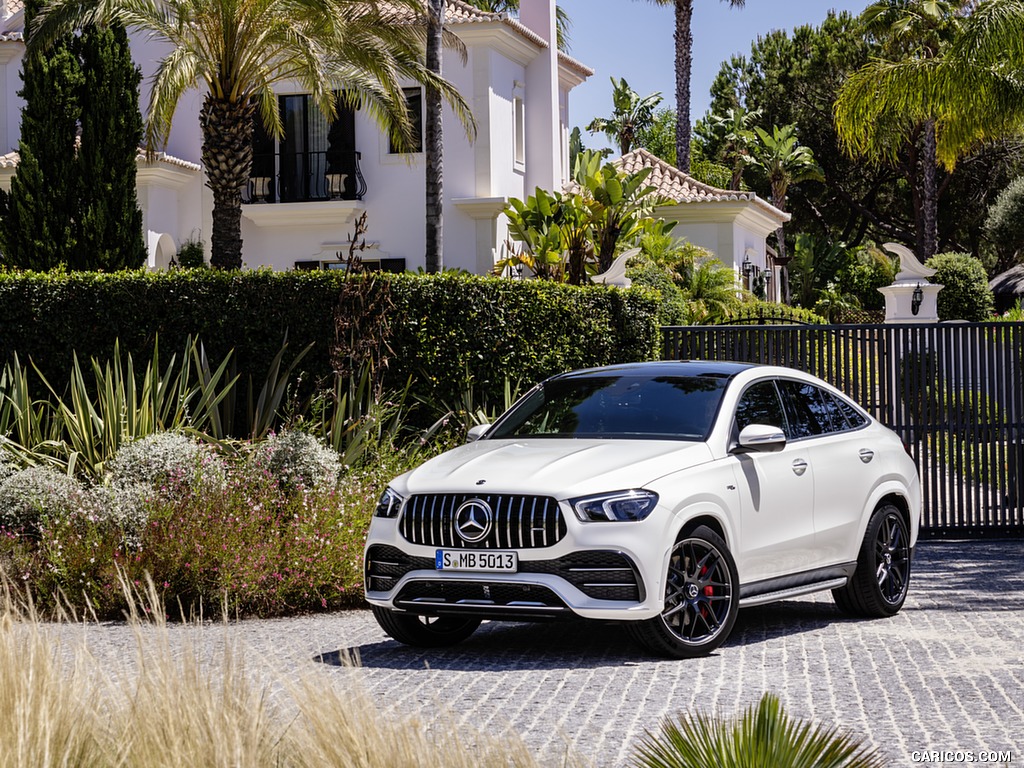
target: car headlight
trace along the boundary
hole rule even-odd
[[[658,500],[658,494],[645,490],[627,490],[573,499],[569,502],[578,518],[583,522],[638,521],[645,519],[654,509]]]
[[[393,518],[397,516],[403,502],[403,498],[396,492],[392,488],[388,487],[384,492],[381,497],[374,513],[376,517]]]

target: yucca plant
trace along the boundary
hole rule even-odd
[[[208,438],[206,430],[217,426],[218,407],[235,385],[235,378],[225,379],[230,354],[211,372],[197,340],[188,338],[180,367],[176,354],[161,372],[158,343],[154,342],[153,354],[140,375],[130,354],[123,361],[117,341],[112,358],[104,363],[92,358],[90,382],[76,354],[66,392],[60,394],[37,367],[35,372],[49,396],[43,399],[34,398],[27,368],[15,357],[0,376],[0,445],[24,465],[48,465],[94,477],[101,477],[104,464],[124,442],[161,431],[185,430]],[[193,360],[200,372],[192,375]]]
[[[834,727],[816,725],[789,717],[775,695],[766,693],[757,704],[735,719],[721,718],[700,712],[663,721],[659,734],[648,733],[636,749],[631,763],[638,768],[807,768],[881,768],[886,764],[876,751],[865,746],[862,741]]]
[[[371,362],[365,362],[349,377],[336,376],[334,390],[330,397],[330,405],[312,431],[341,455],[343,466],[354,466],[368,455],[382,447],[395,445],[403,425],[409,384],[401,391],[385,393],[374,383],[377,379]]]

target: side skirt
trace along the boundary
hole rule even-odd
[[[851,562],[777,578],[769,579],[750,584],[742,585],[740,591],[740,608],[759,605],[841,587],[847,584],[856,569],[856,562]]]

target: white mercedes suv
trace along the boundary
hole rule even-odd
[[[632,364],[570,372],[542,381],[493,424],[471,430],[470,441],[393,480],[381,498],[370,528],[365,553],[365,594],[381,627],[395,640],[415,646],[441,646],[465,640],[484,619],[524,621],[568,616],[624,621],[636,639],[656,654],[683,658],[710,653],[728,637],[740,608],[830,589],[842,612],[881,618],[899,612],[907,593],[922,500],[917,470],[898,437],[829,384],[794,369],[733,363],[682,361]]]

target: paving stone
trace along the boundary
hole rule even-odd
[[[636,743],[665,718],[700,708],[729,716],[758,701],[764,692],[776,693],[792,715],[844,728],[878,748],[893,766],[912,766],[914,750],[1012,750],[1012,765],[1024,762],[1024,541],[927,542],[918,547],[910,593],[904,610],[894,618],[872,621],[852,620],[839,615],[827,594],[743,610],[730,640],[711,657],[677,662],[653,658],[634,646],[621,626],[577,621],[555,624],[486,624],[466,642],[454,648],[426,651],[404,647],[388,639],[366,611],[234,624],[228,629],[253,655],[284,675],[314,675],[324,686],[361,687],[383,708],[428,720],[443,711],[451,727],[517,732],[533,751],[551,765],[561,765],[567,745],[596,768],[627,766]],[[131,632],[119,624],[60,630],[83,635],[97,657],[123,658],[133,643]],[[216,660],[217,629],[205,628],[200,641],[212,643],[209,658]],[[195,629],[171,628],[172,642],[195,634]],[[353,670],[342,661],[351,656],[359,661]]]

